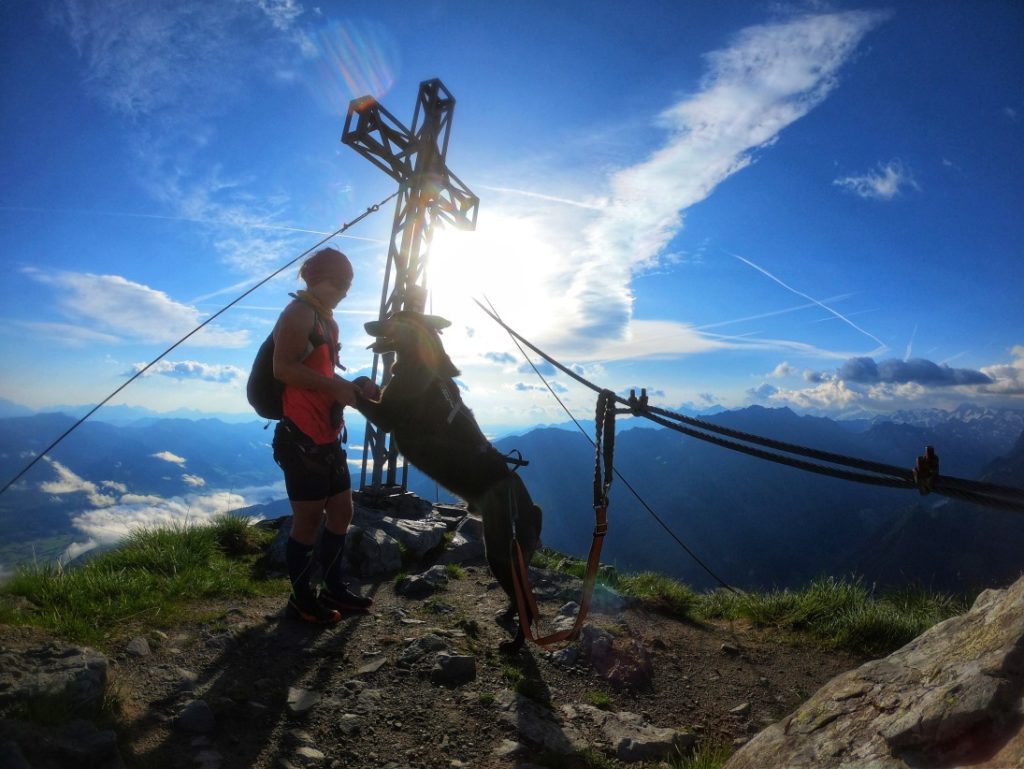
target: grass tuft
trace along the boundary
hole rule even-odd
[[[671,762],[672,769],[721,769],[735,750],[732,746],[724,743],[708,742],[701,741],[694,753]]]
[[[639,599],[653,608],[672,616],[683,619],[691,617],[699,600],[698,595],[688,587],[678,581],[654,572],[643,572],[636,574],[619,576],[616,587],[622,594]]]
[[[860,653],[877,654],[890,652],[903,645],[936,623],[967,610],[966,601],[953,596],[916,589],[906,589],[876,596],[858,579],[846,580],[827,577],[816,580],[802,590],[735,594],[717,590],[699,605],[698,615],[706,619],[745,619],[756,625],[807,634],[829,645]]]
[[[78,568],[68,569],[50,565],[34,565],[20,569],[2,587],[3,594],[26,597],[37,609],[32,612],[19,612],[6,617],[10,622],[41,626],[68,640],[99,645],[124,622],[144,617],[155,626],[165,626],[177,620],[190,600],[207,597],[264,594],[279,587],[253,577],[253,565],[258,557],[239,553],[252,550],[264,533],[250,531],[244,519],[225,517],[208,526],[182,524],[138,529],[124,539],[118,548],[94,557]]]

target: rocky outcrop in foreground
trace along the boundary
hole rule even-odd
[[[728,762],[725,769],[840,769],[921,769],[925,768],[1024,769],[1024,577],[1007,589],[983,591],[967,614],[944,621],[892,654],[834,678],[791,715],[761,732]]]

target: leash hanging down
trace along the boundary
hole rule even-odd
[[[595,464],[593,486],[593,504],[595,512],[595,528],[583,580],[579,610],[572,627],[541,637],[536,632],[539,612],[524,556],[516,536],[514,523],[515,509],[510,507],[513,518],[513,534],[510,544],[510,551],[516,607],[522,632],[525,638],[540,646],[548,646],[578,637],[589,611],[600,563],[600,556],[607,529],[608,492],[612,482],[615,426],[615,394],[605,389],[599,393],[596,407]]]

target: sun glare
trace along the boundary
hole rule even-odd
[[[566,266],[563,256],[542,237],[531,220],[492,214],[471,233],[452,228],[440,229],[434,235],[430,251],[429,276],[432,312],[446,316],[454,322],[472,326],[489,337],[505,337],[504,332],[478,309],[472,299],[478,299],[486,305],[488,301],[524,334],[542,334],[547,329],[552,307],[559,301],[556,295],[559,275],[564,273]]]

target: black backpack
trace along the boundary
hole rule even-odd
[[[275,345],[272,331],[261,345],[253,362],[247,384],[246,391],[248,401],[260,417],[271,420],[279,420],[283,418],[283,397],[284,383],[273,376],[273,362]],[[323,328],[323,321],[314,308],[315,320],[309,335],[309,342],[312,348],[329,343]]]

